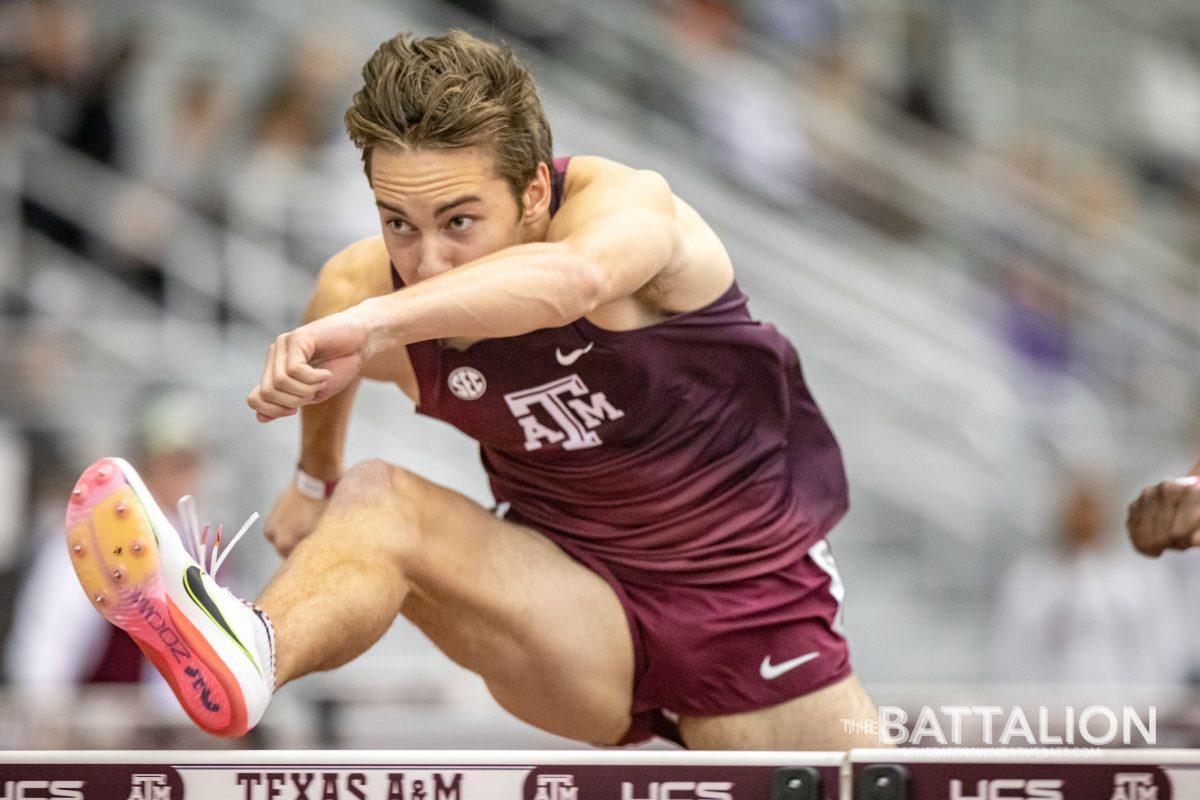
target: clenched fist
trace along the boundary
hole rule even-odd
[[[279,336],[269,349],[261,381],[248,395],[247,403],[256,413],[257,421],[264,422],[295,414],[301,406],[318,403],[338,393],[359,374],[366,358],[368,327],[363,316],[350,309],[320,319]]]
[[[1141,494],[1128,508],[1127,527],[1134,547],[1143,554],[1156,557],[1168,549],[1184,550],[1194,546],[1200,546],[1200,478],[1193,472],[1190,476],[1168,480],[1147,488]]]
[[[330,500],[315,500],[300,493],[292,483],[279,496],[264,527],[264,534],[281,556],[286,557],[298,543],[312,533]]]

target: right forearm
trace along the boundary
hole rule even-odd
[[[306,473],[327,482],[337,481],[341,476],[343,469],[344,446],[354,397],[360,381],[356,380],[336,395],[321,403],[302,407],[300,411],[301,423],[301,450],[299,466]]]
[[[392,291],[390,261],[381,239],[374,237],[350,246],[329,260],[322,268],[317,285],[304,316],[306,324],[351,308],[365,299]],[[320,403],[302,406],[300,410],[302,437],[299,466],[305,472],[328,483],[338,480],[342,474],[344,447],[353,401],[361,379],[350,382],[337,394]]]

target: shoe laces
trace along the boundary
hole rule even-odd
[[[185,495],[178,500],[177,505],[178,517],[184,533],[183,539],[197,563],[215,580],[218,570],[241,539],[259,517],[259,513],[255,512],[246,520],[238,531],[223,549],[223,526],[219,525],[216,531],[215,540],[210,552],[208,541],[209,525],[201,526],[196,502],[191,495]]]

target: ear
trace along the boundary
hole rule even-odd
[[[522,204],[523,210],[522,221],[523,225],[531,225],[548,212],[552,196],[552,190],[549,170],[545,162],[539,162],[536,174],[526,187],[522,196]]]

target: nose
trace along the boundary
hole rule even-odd
[[[443,273],[452,268],[451,248],[439,237],[425,236],[422,241],[421,260],[418,269],[418,275],[420,279],[427,279]]]

